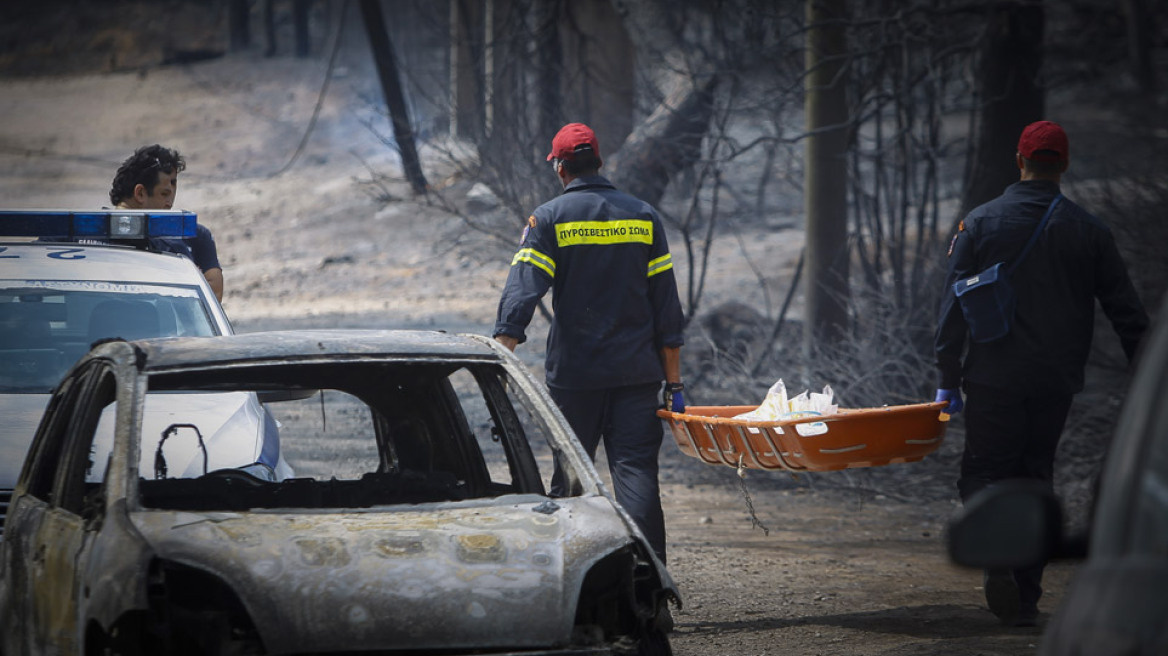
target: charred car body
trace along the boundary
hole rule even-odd
[[[407,331],[297,331],[100,343],[67,374],[49,403],[15,492],[0,556],[0,618],[4,655],[55,653],[342,653],[668,654],[668,603],[680,601],[674,584],[626,513],[616,504],[545,391],[515,357],[487,338]],[[257,393],[280,423],[282,450],[297,474],[289,479],[228,445],[205,440],[205,428],[176,412],[164,426],[143,421],[156,398],[175,409],[184,396]],[[554,453],[562,462],[572,484],[566,497],[547,497]]]

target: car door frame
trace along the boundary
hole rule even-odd
[[[57,446],[51,451],[39,449],[34,468],[54,467],[46,507],[30,535],[36,577],[28,591],[34,615],[32,624],[33,642],[46,652],[81,653],[83,629],[81,616],[82,597],[89,592],[84,580],[86,554],[105,514],[103,493],[95,499],[85,494],[84,480],[89,461],[89,449],[103,408],[119,396],[113,362],[94,358],[69,376],[77,381],[72,393],[72,408],[65,420],[55,424],[47,417],[46,431],[56,432],[44,438]]]

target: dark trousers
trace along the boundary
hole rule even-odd
[[[965,444],[958,487],[961,499],[966,502],[976,493],[998,481],[1020,478],[1043,481],[1053,490],[1053,465],[1056,451],[1073,398],[1071,394],[1029,395],[1008,392],[992,387],[966,383]],[[1045,562],[1034,566],[1013,571],[1018,585],[1022,607],[1034,607],[1042,593],[1041,582]]]
[[[660,383],[647,384],[597,390],[576,390],[549,388],[550,394],[573,429],[589,457],[594,459],[599,443],[603,440],[617,502],[630,514],[662,562],[666,559],[666,539],[658,476],[658,455],[663,438],[662,422],[656,413],[660,406]],[[557,462],[551,485],[552,496],[562,496],[565,492],[563,474]]]

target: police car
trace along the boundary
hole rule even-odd
[[[109,338],[138,339],[154,337],[231,335],[231,325],[202,274],[188,258],[173,251],[182,251],[182,239],[195,236],[197,215],[182,211],[15,211],[0,211],[0,487],[0,536],[15,482],[52,390],[67,371],[96,341]],[[280,461],[276,425],[253,394],[189,396],[182,401],[187,408],[198,404],[201,429],[207,440],[232,438],[245,454],[285,475],[290,473]],[[157,403],[144,409],[143,429],[167,423],[167,403]]]

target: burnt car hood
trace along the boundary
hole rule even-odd
[[[248,610],[268,652],[327,651],[341,643],[353,649],[507,647],[564,645],[571,634],[578,592],[588,565],[635,540],[606,496],[550,500],[533,494],[498,498],[487,504],[464,502],[371,509],[363,512],[277,511],[238,513],[147,510],[133,513],[133,522],[159,558],[211,572],[234,590]],[[674,587],[663,568],[657,567],[667,590]],[[516,635],[514,626],[526,627]]]

